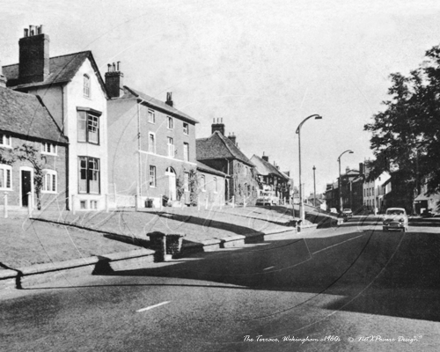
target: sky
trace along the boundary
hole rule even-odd
[[[295,132],[299,124],[311,114],[321,114],[322,120],[308,120],[301,129],[302,180],[306,194],[313,192],[313,166],[316,167],[316,192],[324,192],[327,183],[336,181],[339,171],[337,159],[348,148],[354,152],[342,155],[341,166],[357,169],[360,162],[373,157],[369,142],[371,135],[363,130],[364,125],[372,121],[373,115],[383,109],[382,101],[388,99],[389,75],[396,72],[407,74],[423,62],[425,51],[440,43],[440,1],[378,0],[360,1],[312,0],[214,0],[119,0],[31,1],[1,0],[0,5],[0,60],[3,65],[18,63],[18,40],[29,25],[44,25],[44,33],[50,36],[50,57],[91,49],[103,77],[109,63],[120,61],[125,84],[164,101],[168,92],[172,92],[175,107],[198,120],[196,136],[200,138],[210,136],[213,118],[223,118],[227,135],[232,132],[236,135],[239,148],[250,158],[264,153],[284,171],[290,170],[298,186],[298,137]]]

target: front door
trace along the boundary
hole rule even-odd
[[[21,191],[22,205],[23,207],[27,207],[29,206],[28,197],[28,193],[32,191],[31,175],[31,171],[22,170],[21,173]]]

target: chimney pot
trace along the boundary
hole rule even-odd
[[[123,83],[123,73],[118,70],[118,72],[116,72],[115,67],[116,69],[116,65],[115,63],[109,64],[111,63],[107,64],[108,68],[108,72],[105,73],[105,84],[108,95],[111,98],[115,98],[120,97],[122,89]],[[118,68],[120,62],[118,60]]]
[[[24,30],[24,37],[27,37],[29,34],[29,30],[30,29],[26,28]]]

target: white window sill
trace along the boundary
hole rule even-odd
[[[41,152],[42,155],[57,156],[59,155],[57,153],[53,153]]]
[[[11,188],[0,188],[0,191],[13,191],[13,189]],[[0,197],[1,199],[1,194]]]
[[[41,192],[44,194],[58,194],[58,192],[56,191],[46,191],[42,190]]]
[[[13,146],[7,145],[6,145],[0,144],[0,148],[14,149],[11,147]]]

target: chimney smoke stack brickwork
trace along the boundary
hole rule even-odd
[[[111,64],[107,64],[109,70],[105,74],[105,84],[108,94],[110,98],[115,98],[120,97],[122,89],[123,83],[123,74],[120,70],[120,61],[118,61],[117,64],[113,63]]]
[[[49,37],[43,33],[43,26],[31,26],[29,28],[24,30],[24,37],[19,40],[19,83],[43,82],[50,74],[49,59]]]
[[[173,107],[173,103],[174,105],[172,98],[172,92],[167,92],[166,97],[166,104],[172,107]]]
[[[7,78],[6,80],[6,78],[3,74],[2,65],[0,60],[0,87],[6,87]]]
[[[225,135],[225,126],[223,123],[223,118],[218,118],[216,119],[214,118],[212,126],[212,133],[213,135],[215,131],[219,131],[222,135]]]
[[[231,140],[235,146],[236,144],[236,137],[234,133],[233,133],[228,136],[229,140]]]

